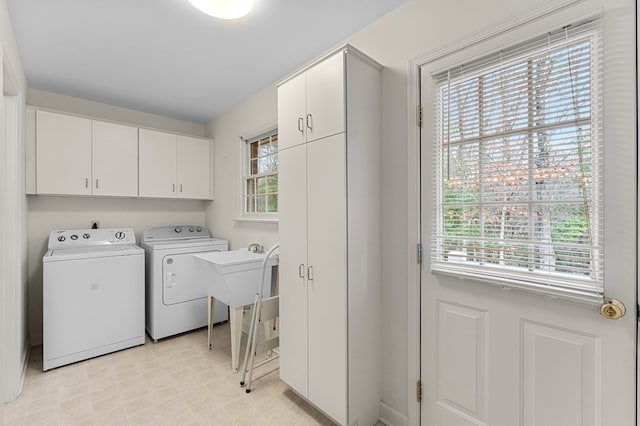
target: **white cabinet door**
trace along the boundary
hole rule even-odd
[[[303,144],[295,147],[279,151],[279,224],[280,257],[279,268],[280,308],[280,377],[303,396],[308,397],[308,361],[307,344],[308,340],[307,307],[307,283],[306,279],[307,269],[307,207],[306,168],[307,146]]]
[[[292,146],[300,144],[305,142],[306,116],[306,74],[302,73],[278,87],[278,119],[279,149],[283,149]]]
[[[305,118],[305,124],[307,135],[307,141],[315,140],[346,131],[345,118],[345,78],[344,53],[340,52],[320,63],[306,72],[307,114]]]
[[[211,167],[211,141],[209,140],[183,136],[177,136],[177,162],[178,184],[178,198],[203,199],[211,199],[211,175],[210,171]]]
[[[134,127],[98,121],[93,120],[92,125],[92,183],[94,195],[138,197],[138,129]]]
[[[36,125],[37,193],[42,194],[83,195],[91,195],[90,181],[91,175],[91,120],[83,118],[44,111],[37,111]]]
[[[172,198],[176,197],[176,183],[177,172],[176,167],[177,135],[144,129],[139,129],[139,197],[155,197]]]
[[[308,280],[308,327],[309,399],[341,424],[346,424],[347,392],[347,257],[346,152],[345,134],[341,134],[307,144],[307,170],[308,224],[307,228],[309,273]]]

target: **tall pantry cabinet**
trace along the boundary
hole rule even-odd
[[[292,75],[278,85],[280,286],[280,376],[288,385],[337,422],[344,425],[369,425],[377,422],[381,397],[380,204],[380,65],[351,46],[346,45]]]

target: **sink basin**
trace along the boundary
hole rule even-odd
[[[206,275],[206,288],[209,295],[233,308],[254,303],[259,284],[262,263],[266,255],[248,251],[246,247],[238,250],[223,252],[210,252],[193,254],[196,262]],[[271,271],[273,266],[278,264],[278,255],[272,255],[268,261],[263,284],[264,297],[271,296]]]

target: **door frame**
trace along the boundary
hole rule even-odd
[[[2,204],[0,211],[0,234],[4,236],[0,252],[0,330],[0,403],[12,401],[20,394],[25,376],[30,344],[26,332],[26,297],[25,293],[26,267],[24,260],[26,246],[22,239],[26,237],[25,213],[22,202],[24,196],[24,146],[23,142],[24,92],[20,90],[17,75],[4,47],[0,43],[0,91],[2,98],[0,105],[0,140],[2,144],[0,158],[1,171],[0,184],[0,200]]]
[[[418,121],[429,119],[421,116],[421,67],[459,51],[509,33],[524,25],[547,18],[568,9],[572,9],[572,17],[578,19],[582,16],[593,15],[602,10],[594,7],[589,0],[559,0],[551,4],[546,4],[528,9],[494,23],[490,23],[478,30],[454,40],[442,46],[412,58],[409,62],[407,87],[408,169],[408,242],[409,253],[407,265],[408,269],[407,313],[408,327],[408,425],[421,425],[421,405],[417,397],[417,384],[421,377],[421,290],[424,261],[418,263],[419,247],[422,247],[423,259],[429,255],[428,242],[421,240],[422,227],[421,218],[421,128]],[[640,387],[640,359],[637,370],[637,387]],[[636,29],[640,17],[640,13],[637,9]],[[640,395],[637,390],[637,400],[640,407]],[[637,96],[640,100],[640,88]],[[638,160],[640,165],[640,150]],[[640,252],[637,261],[640,262]],[[640,34],[637,41],[640,43]],[[637,201],[640,209],[640,200]]]

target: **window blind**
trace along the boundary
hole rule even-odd
[[[602,35],[597,21],[563,28],[493,54],[434,73],[432,79],[435,86],[435,149],[434,180],[436,187],[430,270],[562,296],[597,302],[603,298],[603,141],[602,118]]]

